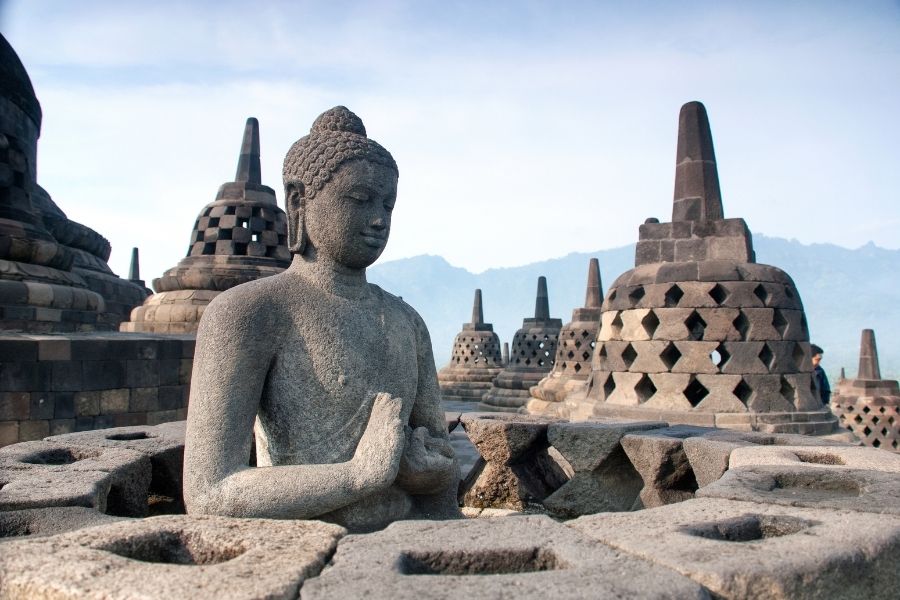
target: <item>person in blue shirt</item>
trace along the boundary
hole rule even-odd
[[[824,351],[819,345],[811,344],[813,371],[814,378],[817,386],[822,403],[827,406],[830,402],[831,390],[827,377],[824,370],[820,364]]]

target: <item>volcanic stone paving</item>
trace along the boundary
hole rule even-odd
[[[281,272],[290,264],[290,254],[287,247],[287,229],[285,213],[277,206],[275,191],[261,183],[259,125],[255,118],[248,118],[246,125],[235,180],[221,185],[213,202],[204,207],[195,223],[187,256],[152,283],[157,293],[132,311],[130,321],[122,324],[121,330],[132,332],[181,333],[195,332],[201,317],[210,301],[220,293],[237,285]]]
[[[582,391],[568,395],[563,415],[579,419],[601,416],[614,416],[753,430],[823,434],[834,432],[837,419],[816,399],[807,328],[800,295],[790,277],[778,268],[755,263],[750,232],[742,219],[723,219],[713,144],[705,108],[697,101],[682,106],[679,126],[673,218],[669,224],[650,219],[641,227],[634,269],[620,276],[611,286],[603,304],[599,342],[593,358],[591,377]]]
[[[546,277],[540,276],[538,282],[534,318],[523,319],[523,327],[514,334],[509,363],[496,377],[491,388],[484,396],[479,406],[479,410],[515,412],[525,406],[531,396],[530,388],[537,383],[551,371],[554,363],[559,335],[563,322],[559,319],[550,317]]]
[[[438,380],[440,385],[442,399],[446,401],[461,401],[478,402],[491,387],[492,381],[503,368],[500,341],[491,324],[484,322],[481,290],[476,288],[473,306],[471,322],[464,324],[461,332],[455,337],[450,363],[438,372]]]
[[[25,68],[6,39],[0,36],[0,173],[0,329],[39,333],[114,330],[133,307],[141,302],[147,294],[142,287],[118,278],[107,265],[111,249],[108,241],[92,229],[68,219],[36,180],[37,140],[40,134],[42,111]]]
[[[595,257],[589,261],[586,295],[584,306],[573,311],[572,320],[561,329],[553,369],[538,385],[531,388],[530,392],[532,397],[526,406],[527,411],[532,414],[544,414],[553,415],[571,390],[581,388],[589,375],[600,324],[601,304],[603,296],[600,278],[599,263]]]
[[[831,409],[839,417],[841,426],[849,430],[866,445],[900,452],[900,388],[897,381],[882,379],[874,331],[866,328],[862,333],[858,374],[856,379],[841,379],[831,400]]]

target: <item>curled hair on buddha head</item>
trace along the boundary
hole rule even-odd
[[[366,160],[398,171],[396,163],[390,153],[378,143],[368,138],[364,124],[359,117],[344,106],[337,106],[324,112],[314,121],[309,134],[294,143],[285,157],[283,168],[283,181],[285,188],[288,217],[289,245],[291,253],[302,254],[306,244],[306,233],[304,227],[304,218],[305,203],[314,197],[331,178],[341,165],[352,160]],[[292,202],[290,188],[296,189],[299,193]]]

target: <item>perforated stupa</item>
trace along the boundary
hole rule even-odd
[[[474,298],[471,321],[462,325],[462,331],[455,337],[450,363],[438,372],[438,379],[443,400],[479,402],[482,397],[491,387],[491,383],[503,367],[500,341],[491,323],[484,323],[481,289],[476,289]]]
[[[882,379],[874,331],[865,328],[862,332],[857,379],[841,379],[831,399],[831,410],[839,417],[840,425],[849,430],[865,445],[900,452],[900,388],[897,380]]]
[[[573,309],[572,320],[561,329],[553,368],[551,373],[530,390],[531,397],[527,405],[528,412],[532,414],[555,414],[570,391],[580,389],[590,374],[593,355],[600,324],[601,303],[603,297],[598,259],[591,258],[589,264],[584,307]]]
[[[479,406],[482,410],[513,412],[518,412],[527,402],[530,397],[530,388],[546,376],[553,367],[560,330],[562,326],[561,319],[550,317],[546,278],[542,276],[538,279],[534,318],[524,318],[522,328],[515,333],[510,354],[509,363],[496,377],[491,388],[484,396]]]
[[[174,267],[152,282],[156,293],[132,311],[130,321],[122,324],[121,331],[168,333],[190,333],[196,331],[202,313],[213,298],[223,291],[244,283],[281,272],[290,264],[290,253],[287,246],[287,224],[285,212],[277,206],[274,189],[261,184],[259,129],[258,119],[249,118],[246,124],[235,180],[220,187],[214,201],[203,208],[194,225],[188,255]]]
[[[823,434],[835,431],[836,419],[816,398],[807,324],[800,296],[791,278],[779,268],[755,263],[750,231],[742,218],[724,218],[712,139],[706,110],[700,102],[692,102],[682,106],[679,122],[673,216],[670,224],[649,219],[640,228],[634,269],[622,274],[610,288],[603,304],[599,341],[586,388],[566,400],[568,415],[574,418],[608,416],[666,420],[670,422],[780,432]]]

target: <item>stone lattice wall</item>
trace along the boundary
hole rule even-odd
[[[5,334],[0,338],[0,446],[70,432],[133,425],[151,425],[185,418],[193,356],[194,340],[192,336],[164,336],[106,333],[102,334],[47,335]]]

